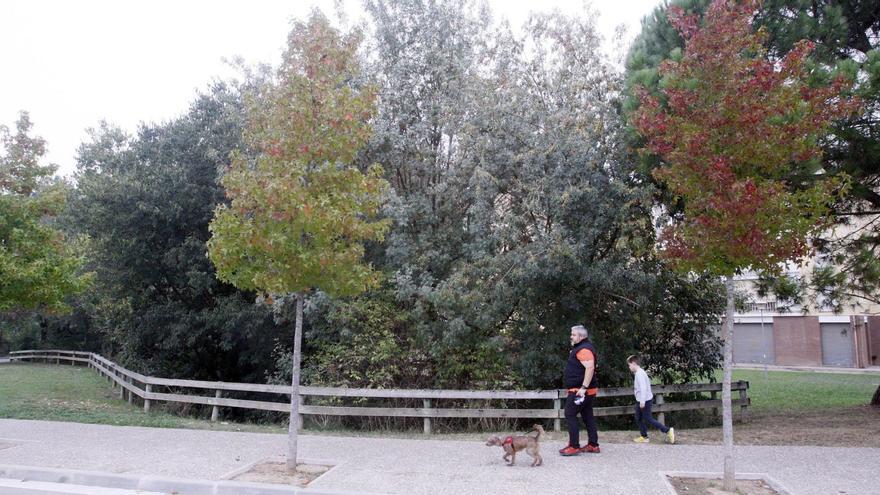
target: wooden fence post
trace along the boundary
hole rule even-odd
[[[219,406],[215,404],[212,409],[211,420],[212,422],[216,422],[218,420],[219,414]],[[221,389],[220,391],[219,389],[215,391],[215,398],[220,398],[221,396]]]
[[[120,383],[119,386],[119,395],[120,399],[124,399],[125,397],[125,392],[127,391],[124,386]],[[122,379],[124,382],[124,377],[121,373],[117,371],[116,374],[117,377]]]
[[[561,422],[559,416],[559,412],[561,409],[562,400],[558,396],[558,391],[557,393],[557,398],[553,400],[554,404],[554,431],[558,432],[561,431]]]
[[[748,414],[747,409],[748,395],[747,390],[748,386],[748,382],[740,382],[739,385],[743,387],[739,391],[739,397],[741,402],[742,402],[740,411],[741,417],[741,422],[746,423],[748,420]]]
[[[304,415],[300,412],[297,416],[297,427],[299,431],[303,429],[304,419]],[[305,396],[301,394],[298,397],[298,411],[302,411],[305,404]]]
[[[133,404],[133,394],[131,390],[127,390],[128,400],[128,404]],[[126,383],[133,384],[133,379],[127,377],[126,380],[125,378]]]
[[[149,414],[151,405],[151,401],[150,399],[145,397],[144,402],[144,412]],[[147,383],[145,385],[145,396],[151,393],[152,392],[152,388],[151,384]]]
[[[431,435],[432,431],[431,417],[424,417],[423,420],[423,433],[426,435]],[[423,399],[423,407],[427,410],[431,408],[431,399]]]
[[[717,418],[719,414],[719,410],[716,406],[712,409],[713,413],[713,415],[717,420]],[[713,401],[718,399],[717,398],[717,392],[712,390],[711,394],[711,398]]]
[[[657,405],[664,405],[664,399],[663,394],[656,394],[654,397],[654,403]],[[666,421],[665,413],[661,411],[658,415],[658,421],[665,425]]]

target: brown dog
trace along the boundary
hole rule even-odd
[[[485,445],[490,446],[500,446],[504,451],[503,459],[508,462],[508,466],[514,466],[517,451],[525,450],[533,459],[532,467],[542,465],[543,460],[539,452],[540,448],[540,440],[545,432],[541,425],[536,424],[532,427],[537,434],[534,436],[525,435],[515,436],[509,436],[504,439],[496,436],[490,437]]]

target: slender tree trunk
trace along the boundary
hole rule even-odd
[[[298,433],[299,423],[299,392],[300,378],[303,304],[304,297],[302,293],[296,293],[296,302],[295,329],[292,363],[291,402],[289,424],[289,447],[287,461],[287,467],[292,470],[295,470],[297,462]]]
[[[734,304],[734,282],[732,276],[726,278],[725,285],[727,301],[726,318],[723,328],[723,369],[722,392],[722,420],[724,452],[723,489],[730,492],[735,491],[735,476],[731,392],[732,371],[733,325],[735,308]]]

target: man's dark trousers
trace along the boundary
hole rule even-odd
[[[570,392],[567,397],[564,410],[569,432],[569,445],[575,447],[580,447],[579,440],[579,432],[580,426],[578,420],[578,415],[580,414],[586,426],[588,435],[588,444],[594,446],[598,446],[598,436],[596,422],[593,412],[593,402],[596,397],[589,395],[585,395],[584,400],[579,406],[573,402],[578,397],[576,393]]]

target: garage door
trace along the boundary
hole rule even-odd
[[[849,323],[821,323],[821,337],[823,365],[830,366],[853,367],[853,337],[851,328]]]
[[[734,362],[739,363],[749,363],[774,364],[774,358],[773,332],[772,323],[763,323],[763,329],[761,323],[742,323],[734,325]]]

